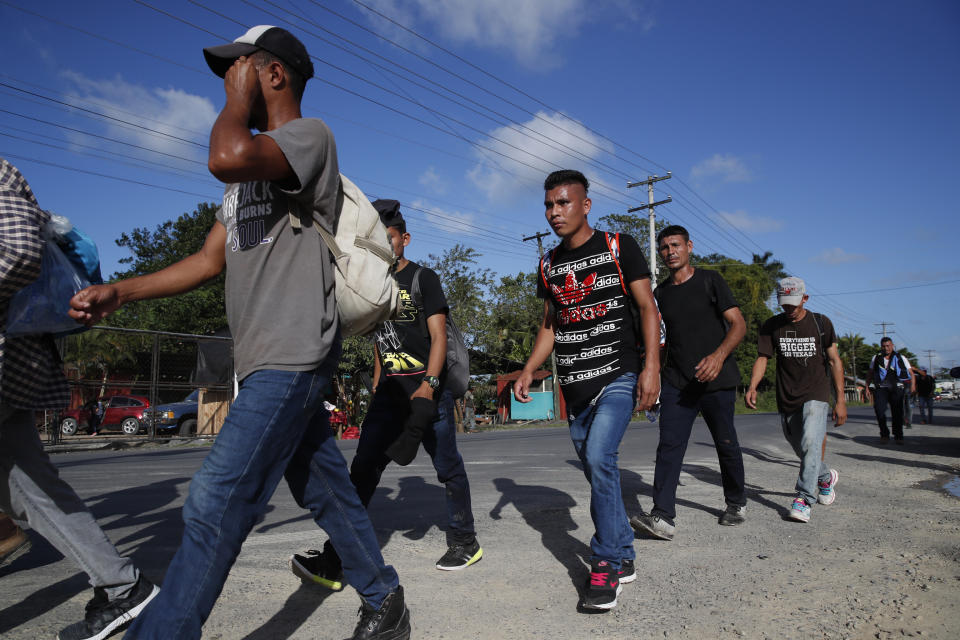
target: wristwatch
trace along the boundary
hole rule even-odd
[[[434,390],[438,389],[440,382],[439,378],[435,376],[428,376],[423,377],[423,381],[425,382]]]

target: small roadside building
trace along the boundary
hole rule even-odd
[[[497,379],[497,419],[501,424],[510,421],[537,420],[553,420],[559,418],[554,413],[554,391],[555,387],[552,372],[542,369],[535,372],[533,376],[534,381],[530,390],[531,402],[527,403],[518,402],[513,395],[513,384],[520,376],[521,370],[499,375]],[[566,417],[566,408],[562,394],[557,391],[559,395],[560,417]]]

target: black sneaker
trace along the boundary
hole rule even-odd
[[[617,603],[617,598],[622,588],[618,573],[607,561],[600,561],[592,564],[591,571],[586,587],[586,591],[581,605],[586,608],[605,610],[613,609]]]
[[[476,539],[468,545],[456,544],[450,546],[445,554],[437,561],[436,568],[442,570],[448,571],[461,570],[475,563],[481,559],[483,555],[483,551]]]
[[[364,601],[358,611],[360,618],[351,640],[408,640],[411,632],[409,612],[405,605],[402,586],[398,586],[396,590],[387,595],[379,609],[375,609]]]
[[[719,524],[726,526],[735,526],[741,524],[745,521],[745,514],[746,506],[732,505],[727,505],[726,509],[719,519]]]
[[[636,580],[637,576],[635,570],[634,560],[630,559],[621,559],[621,565],[618,576],[621,584],[627,584]]]
[[[95,588],[94,597],[86,606],[86,614],[84,620],[64,628],[58,635],[58,640],[102,640],[131,622],[161,590],[154,585],[141,574],[137,582],[127,597],[109,601],[103,588]]]
[[[296,554],[290,557],[290,564],[292,572],[296,575],[305,583],[314,583],[334,591],[341,591],[345,587],[340,559],[331,548],[331,553],[322,552],[315,550],[309,550],[302,555]]]

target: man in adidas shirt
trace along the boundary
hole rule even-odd
[[[763,378],[769,359],[776,354],[776,395],[783,433],[802,463],[796,485],[797,493],[788,516],[795,521],[808,522],[813,504],[829,505],[835,501],[838,472],[825,464],[824,459],[827,418],[830,408],[830,383],[834,385],[836,400],[834,411],[835,427],[845,423],[847,415],[844,393],[843,366],[839,356],[836,333],[828,317],[808,311],[804,306],[810,297],[805,293],[805,283],[800,278],[788,277],[779,281],[777,289],[778,301],[784,312],[767,320],[760,329],[758,340],[758,357],[754,364],[745,402],[749,408],[756,409],[757,387]]]
[[[591,489],[591,514],[596,532],[591,540],[591,570],[582,604],[585,608],[608,609],[615,607],[622,583],[635,580],[633,538],[621,496],[617,451],[637,403],[642,411],[655,405],[659,391],[659,319],[650,284],[650,272],[636,241],[628,235],[595,231],[587,221],[592,202],[587,196],[589,183],[580,171],[564,170],[551,173],[544,182],[546,219],[562,242],[540,262],[537,295],[545,300],[543,318],[531,355],[513,388],[516,400],[527,403],[534,372],[556,349],[559,384],[566,402],[571,437]],[[640,336],[635,329],[635,314],[639,314]],[[645,353],[637,345],[642,341]]]

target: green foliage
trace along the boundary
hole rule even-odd
[[[490,306],[490,316],[484,333],[476,346],[481,348],[488,354],[502,361],[504,371],[514,368],[509,362],[525,362],[531,353],[535,339],[541,323],[544,305],[543,300],[536,297],[537,273],[532,272],[502,277],[499,284],[493,288],[493,302]]]
[[[487,296],[494,283],[494,277],[489,269],[476,266],[481,255],[477,250],[458,243],[440,256],[430,254],[422,264],[436,272],[441,282],[452,317],[462,332],[468,347],[473,347],[488,330]]]
[[[200,203],[195,211],[159,225],[153,232],[145,228],[136,228],[128,233],[124,232],[116,242],[118,246],[129,249],[131,255],[119,261],[130,267],[113,275],[113,281],[157,272],[199,251],[215,221],[215,216],[218,206],[211,203]],[[169,298],[132,303],[120,309],[108,319],[108,324],[121,327],[201,334],[208,334],[227,326],[224,302],[224,276],[220,275],[192,292]]]

